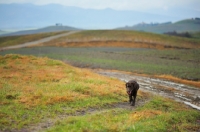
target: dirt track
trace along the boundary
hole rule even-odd
[[[65,36],[67,36],[81,31],[71,31],[66,33],[65,33],[53,36],[52,36],[38,40],[32,42],[28,42],[26,43],[13,46],[11,46],[0,48],[0,50],[6,50],[20,48],[31,46],[46,42],[50,41],[51,40]]]
[[[117,78],[125,82],[126,82],[131,79],[133,79],[137,80],[140,85],[140,90],[141,90],[153,93],[153,94],[157,94],[165,97],[173,99],[177,101],[182,102],[196,109],[200,110],[200,89],[190,86],[182,84],[171,82],[170,81],[153,78],[148,77],[138,76],[132,74],[128,74],[120,72],[107,71],[101,70],[95,70],[96,73],[106,76],[111,77]]]

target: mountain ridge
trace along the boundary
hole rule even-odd
[[[176,21],[181,19],[178,17],[161,15],[145,12],[136,11],[130,10],[115,10],[110,8],[100,9],[87,9],[71,6],[65,6],[57,4],[39,5],[27,4],[0,4],[0,18],[4,21],[0,21],[0,29],[6,28],[17,27],[44,27],[47,25],[52,25],[56,23],[61,23],[64,25],[69,25],[73,27],[78,27],[86,29],[86,28],[91,29],[111,29],[122,26],[127,25],[135,24],[143,21],[148,22],[155,22]]]
[[[58,24],[51,26],[49,26],[37,29],[31,30],[23,30],[15,32],[3,34],[1,35],[0,33],[0,36],[11,36],[24,35],[33,34],[42,33],[53,32],[68,31],[82,30],[83,29],[79,29],[74,27],[67,26],[64,26],[58,23]]]

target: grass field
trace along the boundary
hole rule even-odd
[[[91,31],[82,31],[68,36],[53,40],[49,42],[44,43],[35,48],[28,48],[12,50],[5,51],[1,51],[0,54],[3,55],[11,53],[31,55],[39,56],[43,56],[64,61],[79,67],[94,68],[111,69],[127,71],[135,73],[139,73],[151,75],[167,75],[177,77],[177,78],[195,81],[199,83],[200,75],[199,66],[200,68],[200,49],[199,51],[200,44],[199,33],[194,33],[195,38],[189,38],[175,37],[171,36],[140,32],[132,31],[104,30],[93,30]],[[200,86],[200,85],[198,84],[194,86]]]
[[[193,33],[192,36],[197,39],[200,39],[200,32],[195,32],[197,33]]]
[[[55,59],[64,61],[78,67],[91,68],[112,69],[116,70],[127,71],[135,73],[153,75],[171,75],[179,78],[198,81],[200,78],[200,69],[199,71],[200,63],[200,50],[196,49],[191,49],[185,50],[187,49],[162,50],[142,48],[130,48],[110,47],[106,47],[92,48],[88,47],[84,48],[50,47],[36,47],[34,48],[27,48],[12,50],[4,51],[0,52],[1,55],[9,54],[10,53],[31,55],[40,56],[44,56]]]
[[[174,49],[193,49],[200,48],[200,40],[197,38],[190,38],[176,37],[172,36],[149,33],[134,31],[128,31],[108,30],[93,30],[91,31],[84,31],[68,36],[53,40],[49,42],[43,44],[43,46],[51,46],[80,47],[133,47],[161,49],[167,49],[165,48]]]
[[[64,32],[51,32],[49,33],[44,33],[36,34],[26,35],[14,36],[0,37],[0,48],[3,47],[11,46],[21,44],[28,42],[30,42],[41,39],[47,37],[52,36],[63,33]]]
[[[52,121],[55,121],[47,131],[124,131],[152,131],[156,132],[165,131],[196,131],[200,129],[200,126],[197,124],[200,117],[199,111],[191,109],[180,103],[175,102],[171,100],[155,96],[139,91],[137,103],[146,101],[145,105],[139,105],[136,109],[132,111],[126,109],[111,107],[118,103],[123,103],[127,101],[127,96],[125,92],[124,83],[116,79],[104,77],[93,73],[91,71],[75,68],[60,61],[41,57],[39,58],[32,56],[23,56],[14,54],[10,55],[0,56],[0,127],[0,131],[31,131],[32,126],[40,127],[41,124],[47,124]],[[89,113],[93,111],[90,115]]]
[[[75,132],[80,131],[84,132],[95,131],[121,131],[134,132],[149,131],[158,132],[162,131],[175,132],[195,132],[200,130],[199,122],[200,116],[199,111],[186,107],[184,104],[175,102],[172,100],[149,94],[139,90],[136,105],[132,110],[128,107],[127,96],[125,92],[124,83],[116,79],[101,76],[84,69],[76,68],[67,64],[68,63],[78,67],[89,68],[114,69],[115,70],[128,71],[134,73],[152,75],[162,77],[174,78],[183,83],[187,81],[181,79],[193,80],[186,83],[199,87],[200,71],[199,72],[200,62],[200,42],[198,33],[194,34],[197,37],[192,39],[173,37],[148,33],[129,31],[115,31],[104,30],[100,31],[85,31],[81,32],[45,43],[37,47],[33,47],[0,51],[0,78],[0,131],[70,131]],[[17,44],[38,39],[43,35],[36,36],[24,36],[0,38],[0,47]],[[30,55],[32,56],[23,56],[18,54]]]
[[[148,103],[142,107],[141,107],[135,110],[137,111],[132,112],[124,110],[119,109],[115,110],[111,110],[100,113],[99,113],[92,115],[87,115],[80,117],[72,117],[67,120],[57,123],[57,125],[49,130],[47,131],[49,132],[60,131],[64,131],[69,130],[74,132],[79,131],[104,131],[111,132],[109,131],[118,132],[124,131],[127,132],[142,132],[140,131],[146,132],[151,131],[155,132],[166,131],[174,131],[172,132],[179,131],[184,132],[189,131],[193,131],[198,130],[198,126],[186,123],[190,120],[195,120],[195,116],[198,116],[198,113],[188,111],[180,105],[177,104],[168,100],[162,99],[158,97],[155,97]],[[189,115],[188,112],[192,112]]]
[[[84,70],[75,68],[65,64],[62,62],[45,58],[36,58],[32,56],[7,55],[4,57],[1,56],[0,61],[0,70],[1,74],[0,78],[0,100],[1,98],[0,106],[1,104],[0,114],[1,118],[0,119],[1,124],[0,125],[1,130],[13,128],[21,128],[27,124],[39,122],[42,118],[53,117],[61,113],[71,113],[78,110],[82,110],[91,107],[101,107],[104,105],[120,101],[125,101],[125,92],[123,88],[124,84],[115,79],[111,79],[100,76]],[[111,87],[111,84],[115,84],[115,85]]]

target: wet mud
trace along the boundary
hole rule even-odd
[[[140,85],[140,90],[153,93],[154,94],[169,98],[170,98],[176,101],[182,102],[191,107],[196,109],[200,110],[200,89],[198,88],[186,85],[173,82],[166,80],[155,78],[140,76],[126,73],[122,72],[111,71],[99,70],[95,70],[96,73],[106,76],[116,78],[125,82],[130,81],[128,80],[135,79]]]

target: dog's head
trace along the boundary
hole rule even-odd
[[[126,90],[127,94],[132,95],[130,94],[134,91],[137,91],[139,88],[139,86],[135,80],[131,80],[127,82],[126,85]]]
[[[127,94],[129,94],[130,95],[133,89],[132,83],[127,82],[126,85],[126,90]]]

